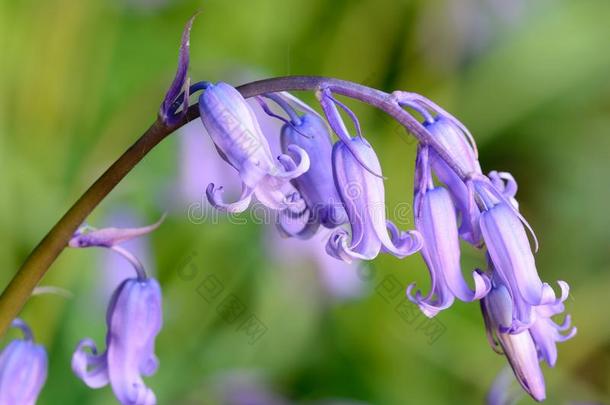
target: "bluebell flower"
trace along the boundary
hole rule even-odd
[[[306,172],[309,168],[310,163],[308,154],[296,145],[292,145],[288,148],[290,152],[298,157],[298,165],[289,154],[280,155],[276,161],[273,157],[269,145],[261,130],[253,111],[238,91],[226,83],[209,84],[199,100],[201,118],[221,157],[237,170],[242,181],[242,192],[238,201],[231,203],[224,202],[221,195],[223,189],[212,184],[208,185],[207,194],[210,203],[218,209],[230,212],[242,212],[246,210],[253,195],[264,205],[275,210],[287,209],[293,204],[290,198],[290,181]]]
[[[450,192],[461,219],[459,234],[465,240],[474,245],[480,245],[480,235],[477,222],[479,211],[471,191],[468,187],[435,151],[430,150],[430,159],[433,171],[441,183],[445,184]],[[457,164],[465,173],[469,173],[473,176],[481,174],[481,169],[476,155],[476,151],[463,130],[451,120],[443,116],[439,116],[432,122],[423,124],[449,153]]]
[[[308,237],[315,233],[320,225],[329,228],[334,228],[347,222],[347,217],[337,191],[333,177],[331,155],[332,157],[332,142],[325,121],[316,114],[308,113],[298,117],[298,121],[285,124],[281,133],[281,146],[284,153],[289,154],[291,146],[295,145],[306,151],[308,155],[312,157],[309,170],[291,181],[305,202],[306,209],[303,215],[307,215],[307,226],[297,234],[297,236]]]
[[[0,405],[34,405],[43,387],[47,377],[48,360],[45,349],[34,342],[31,330],[21,319],[15,319],[12,324],[13,327],[21,329],[24,335],[23,339],[17,339],[10,342],[0,354]]]
[[[466,127],[458,120],[442,108],[430,100],[418,94],[400,91],[395,91],[391,95],[399,105],[408,107],[415,110],[424,117],[424,126],[436,140],[443,151],[459,169],[470,177],[477,177],[482,174],[480,165],[478,161],[478,153],[474,139]],[[440,156],[437,150],[430,148],[429,154],[433,172],[441,183],[445,185],[450,193],[460,217],[459,235],[470,244],[480,246],[481,242],[480,233],[478,227],[478,218],[479,210],[469,187]]]
[[[149,376],[155,373],[158,367],[158,360],[154,353],[154,343],[162,325],[162,299],[160,286],[155,279],[148,277],[140,261],[131,253],[119,246],[119,244],[152,231],[159,226],[160,222],[150,226],[134,228],[79,229],[69,243],[71,247],[85,248],[90,247],[102,247],[111,249],[125,258],[134,267],[137,277],[125,279],[117,288],[111,297],[106,316],[107,330],[105,352],[100,353],[92,339],[84,339],[78,345],[72,357],[72,368],[75,374],[91,388],[100,388],[110,384],[117,399],[124,405],[149,405],[156,404],[156,398],[152,390],[145,385],[142,376]]]
[[[420,233],[416,231],[401,232],[391,221],[386,220],[385,194],[384,190],[383,179],[370,172],[381,173],[379,161],[373,149],[364,138],[358,136],[349,140],[349,146],[343,141],[336,142],[333,148],[333,170],[336,187],[348,217],[351,228],[351,238],[343,228],[336,229],[331,236],[327,245],[327,252],[336,258],[349,262],[354,259],[369,260],[374,258],[382,251],[401,258],[416,252],[422,247],[422,239]]]
[[[149,405],[156,404],[156,398],[152,390],[145,385],[142,376],[149,376],[155,373],[158,367],[158,360],[154,353],[154,343],[162,325],[161,290],[157,281],[151,278],[143,279],[131,278],[122,282],[111,298],[107,313],[106,352],[99,353],[96,344],[90,339],[84,339],[78,345],[72,357],[72,368],[75,374],[91,388],[100,388],[110,384],[117,399],[124,405]]]
[[[464,280],[461,269],[459,239],[455,209],[449,192],[443,187],[434,185],[428,158],[428,146],[419,146],[418,151],[416,169],[414,209],[416,229],[422,234],[424,242],[420,252],[430,272],[432,289],[425,298],[419,290],[414,297],[410,294],[415,284],[410,285],[407,291],[407,295],[410,300],[418,305],[427,316],[432,317],[440,311],[449,307],[456,297],[464,301],[471,301],[482,298],[489,290],[491,284],[486,276],[477,271],[473,273],[475,287],[473,292]]]
[[[493,272],[493,287],[489,294],[481,301],[481,306],[489,339],[492,346],[497,352],[505,354],[518,380],[525,390],[536,400],[541,401],[545,398],[545,389],[544,380],[539,362],[543,360],[551,367],[555,365],[557,357],[556,343],[565,341],[573,337],[577,332],[576,328],[571,328],[569,314],[561,325],[556,324],[551,317],[558,315],[564,311],[563,301],[567,298],[569,291],[567,284],[562,282],[562,296],[556,300],[552,297],[546,297],[543,301],[550,302],[532,307],[533,317],[530,327],[516,331],[512,331],[504,326],[511,323],[514,318],[514,301],[510,289],[498,272]],[[489,267],[494,270],[492,262]]]
[[[334,98],[329,89],[323,89],[316,93],[329,124],[340,139],[333,146],[332,156],[333,174],[335,186],[347,215],[351,230],[351,236],[344,228],[338,228],[331,234],[326,249],[331,256],[350,263],[353,259],[371,260],[381,252],[389,253],[400,258],[413,254],[422,247],[422,237],[418,231],[400,231],[397,226],[386,218],[385,192],[380,162],[373,148],[363,136],[358,119],[348,107]],[[337,105],[350,116],[356,131],[356,137],[350,135],[339,113]]]
[[[474,181],[477,197],[483,207],[483,211],[480,216],[480,222],[481,232],[491,261],[496,272],[508,289],[514,305],[513,322],[504,326],[514,331],[529,327],[533,321],[532,312],[533,306],[553,303],[557,300],[552,289],[547,283],[543,283],[538,275],[532,250],[524,227],[529,226],[513,205],[508,201],[502,192],[494,187],[488,179]],[[567,284],[560,282],[562,295],[566,294]]]
[[[515,333],[502,332],[502,325],[512,322],[513,314],[513,305],[511,297],[504,284],[496,284],[485,298],[481,299],[481,306],[488,336],[492,347],[499,353],[505,354],[517,379],[522,386],[535,400],[540,401],[544,400],[546,396],[544,378],[540,367],[536,345],[529,331],[525,330]]]

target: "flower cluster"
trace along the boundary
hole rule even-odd
[[[424,235],[424,246],[421,253],[430,271],[433,287],[426,297],[420,292],[408,297],[418,305],[426,315],[433,316],[439,311],[450,306],[455,296],[464,301],[480,300],[487,333],[494,349],[505,354],[523,388],[537,401],[545,399],[545,385],[539,362],[544,359],[551,367],[555,365],[557,357],[556,343],[573,337],[577,328],[570,328],[569,314],[559,326],[550,317],[562,314],[570,290],[566,282],[558,281],[561,293],[558,298],[550,285],[540,280],[526,230],[530,231],[537,251],[538,242],[529,225],[520,213],[516,198],[517,184],[509,173],[492,171],[486,177],[482,172],[477,156],[476,146],[468,130],[454,118],[432,102],[412,93],[396,92],[393,95],[399,104],[413,109],[426,118],[424,124],[441,149],[437,150],[426,144],[419,144],[416,166],[414,209],[417,229]],[[474,290],[470,290],[462,277],[459,259],[460,255],[459,238],[484,251],[488,264],[487,272],[473,271]],[[461,177],[441,155],[448,156],[453,166],[466,175]],[[441,185],[435,185],[433,174]]]
[[[507,358],[521,386],[537,401],[546,397],[540,361],[554,367],[557,359],[556,343],[575,336],[568,315],[559,326],[551,318],[564,312],[564,302],[570,293],[567,283],[559,280],[560,296],[538,276],[533,250],[537,250],[537,241],[516,200],[517,184],[509,173],[493,171],[483,175],[474,139],[464,125],[433,102],[417,94],[402,92],[386,93],[348,82],[335,81],[335,86],[317,84],[314,89],[322,114],[289,93],[276,89],[256,95],[261,110],[284,123],[281,129],[263,131],[254,111],[239,90],[226,83],[201,82],[190,85],[188,74],[190,19],[183,33],[177,74],[160,108],[159,124],[172,131],[189,116],[189,96],[200,91],[198,108],[201,120],[218,153],[218,159],[236,172],[241,184],[241,196],[231,203],[223,199],[223,187],[209,184],[205,193],[210,205],[223,212],[238,213],[246,211],[254,198],[274,213],[281,236],[308,239],[324,237],[326,256],[348,263],[375,259],[381,252],[402,259],[419,251],[430,273],[430,292],[415,291],[415,283],[406,288],[406,296],[429,318],[450,307],[456,299],[468,302],[480,300],[484,321],[492,347]],[[153,349],[162,325],[162,298],[159,283],[148,276],[140,260],[119,244],[154,231],[162,221],[143,228],[80,228],[69,241],[70,248],[103,247],[119,254],[133,266],[136,276],[123,281],[113,294],[108,307],[105,351],[100,352],[91,338],[80,341],[71,360],[74,373],[92,389],[109,385],[121,404],[147,405],[156,404],[156,396],[142,378],[156,373],[159,363]],[[335,97],[336,93],[363,101],[382,109],[418,135],[413,204],[415,230],[402,230],[387,217],[383,171],[377,153],[363,133],[358,119],[348,106]],[[0,356],[0,404],[33,404],[45,380],[47,361],[44,349],[34,344],[29,329],[22,322],[16,321],[26,338],[10,343]],[[487,262],[487,270],[473,269],[467,278],[462,272],[460,240],[481,251]],[[349,117],[355,131],[349,131],[341,112]],[[531,248],[527,230],[531,233],[536,249]],[[424,119],[420,123],[412,113]],[[271,147],[279,143],[279,152]]]
[[[221,157],[237,170],[243,183],[242,197],[237,203],[226,204],[218,196],[221,189],[210,185],[208,195],[211,204],[223,210],[240,211],[246,210],[253,194],[265,205],[278,212],[278,226],[283,236],[306,239],[317,233],[320,226],[332,230],[325,247],[329,255],[345,262],[374,259],[381,251],[402,258],[419,251],[429,270],[431,281],[430,291],[425,293],[411,285],[407,288],[407,297],[430,318],[451,306],[455,299],[470,302],[480,299],[488,335],[492,336],[493,348],[502,348],[522,386],[538,401],[545,397],[544,381],[538,362],[543,360],[553,367],[557,358],[556,343],[573,337],[577,329],[570,329],[569,315],[561,326],[550,318],[563,312],[563,303],[570,292],[567,283],[559,281],[561,293],[558,298],[550,285],[540,279],[526,230],[530,230],[537,251],[538,242],[528,223],[522,216],[516,199],[517,183],[509,173],[492,171],[487,176],[482,171],[474,139],[466,127],[444,109],[421,95],[399,91],[386,95],[381,102],[373,102],[370,93],[378,90],[350,87],[341,94],[364,101],[383,109],[399,121],[400,113],[407,113],[427,136],[420,136],[415,166],[414,201],[415,230],[402,231],[386,217],[384,181],[378,156],[363,134],[356,115],[333,95],[333,86],[319,86],[316,93],[324,118],[296,97],[284,92],[263,94],[258,100],[264,111],[285,123],[280,135],[282,152],[273,162],[268,143],[275,133],[262,134],[253,113],[240,93],[225,83],[207,84],[194,88],[206,90],[199,98],[201,118]],[[470,282],[463,276],[460,258],[460,239],[481,251],[488,261],[487,270],[473,269]],[[356,134],[350,134],[339,110],[350,117]],[[272,100],[284,114],[277,114],[264,100]],[[406,111],[413,111],[423,118],[421,124]],[[339,139],[333,143],[329,127]]]
[[[429,318],[452,305],[455,299],[469,302],[481,299],[488,332],[502,348],[524,388],[537,400],[544,399],[544,384],[538,361],[543,359],[552,367],[556,359],[555,343],[573,337],[575,329],[562,336],[560,332],[569,329],[569,318],[559,327],[550,318],[561,313],[569,291],[567,283],[560,281],[561,296],[557,297],[551,287],[539,279],[526,229],[531,229],[519,211],[516,199],[517,184],[509,173],[492,171],[486,176],[482,172],[473,138],[465,127],[452,116],[427,99],[410,93],[396,92],[391,96],[397,105],[415,110],[426,120],[422,123],[435,143],[421,142],[418,147],[415,169],[414,198],[415,230],[403,231],[386,218],[385,192],[381,166],[374,149],[363,135],[357,117],[346,105],[337,100],[329,89],[321,89],[317,95],[326,119],[287,92],[266,94],[258,100],[265,111],[285,123],[280,133],[262,133],[251,108],[237,90],[225,83],[207,84],[206,89],[199,99],[202,121],[215,144],[221,158],[237,170],[243,183],[243,195],[237,203],[225,204],[218,196],[219,188],[209,185],[208,198],[213,206],[226,211],[242,211],[248,208],[252,194],[266,206],[278,212],[278,227],[284,236],[306,239],[315,235],[320,227],[332,230],[326,245],[327,254],[345,262],[374,259],[381,251],[402,258],[419,251],[430,272],[432,286],[429,292],[414,291],[415,285],[408,286],[407,295]],[[489,264],[486,272],[474,268],[471,285],[464,278],[460,261],[460,239],[485,252]],[[281,153],[275,162],[271,159],[270,137],[281,138]],[[344,110],[353,122],[356,134],[351,136],[338,109]],[[264,100],[272,100],[285,115],[277,115]],[[329,127],[339,139],[333,143]]]

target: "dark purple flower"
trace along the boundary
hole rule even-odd
[[[281,141],[282,151],[288,155],[292,145],[296,145],[312,157],[309,170],[291,181],[305,202],[307,208],[304,213],[307,217],[307,225],[297,236],[309,237],[318,229],[319,225],[329,228],[334,228],[346,222],[347,217],[336,189],[333,177],[331,156],[332,152],[332,143],[326,124],[323,119],[316,114],[306,113],[298,118],[299,122],[294,122],[284,125],[281,134]]]
[[[158,367],[158,360],[154,353],[154,341],[162,326],[161,290],[157,281],[151,278],[143,279],[132,278],[124,281],[113,294],[107,313],[107,321],[106,352],[99,354],[94,342],[90,339],[85,339],[80,342],[72,358],[72,368],[75,374],[91,388],[100,388],[110,384],[116,397],[122,405],[149,405],[156,404],[156,398],[152,390],[145,385],[142,376],[149,376],[155,373]]]
[[[354,137],[347,141],[349,145],[342,141],[335,143],[332,156],[333,162],[333,172],[337,190],[347,213],[351,227],[351,237],[348,242],[349,237],[346,231],[340,228],[334,231],[327,244],[327,252],[336,258],[349,262],[354,259],[369,260],[375,258],[382,250],[395,256],[401,258],[414,253],[422,247],[422,236],[416,231],[401,232],[392,222],[386,220],[385,194],[384,190],[383,179],[370,172],[381,173],[381,168],[377,157],[373,149],[363,137]]]
[[[261,130],[254,113],[238,91],[226,83],[219,83],[215,85],[209,85],[198,101],[202,120],[221,157],[238,171],[242,182],[242,191],[239,201],[232,203],[226,203],[221,199],[222,188],[210,184],[207,190],[208,200],[216,208],[230,212],[242,212],[247,209],[253,195],[264,205],[275,210],[282,210],[294,205],[289,197],[294,189],[289,182],[309,170],[309,157],[304,150],[296,146],[289,147],[289,151],[298,156],[298,164],[288,155],[280,155],[277,162],[273,157],[269,145]]]
[[[477,271],[473,272],[475,287],[473,292],[463,278],[460,261],[460,251],[455,209],[450,194],[444,187],[434,187],[428,159],[428,146],[419,146],[416,167],[414,207],[416,229],[422,234],[424,243],[420,252],[430,272],[432,289],[425,298],[419,290],[413,298],[410,293],[416,284],[411,284],[407,290],[407,295],[410,300],[418,305],[427,316],[432,317],[440,311],[449,307],[456,297],[464,301],[471,301],[482,298],[489,290],[490,284],[486,276]]]
[[[46,351],[42,346],[35,344],[30,328],[20,319],[15,319],[11,326],[21,329],[25,338],[11,341],[0,354],[0,405],[34,405],[46,380],[48,363]]]

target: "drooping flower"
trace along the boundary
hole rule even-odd
[[[47,378],[48,361],[46,351],[42,346],[35,344],[31,330],[21,319],[15,319],[11,326],[21,330],[24,335],[23,339],[17,339],[10,342],[0,354],[0,405],[34,405]]]
[[[479,211],[468,187],[435,151],[431,149],[430,156],[433,171],[441,183],[446,185],[450,192],[461,218],[459,233],[463,239],[474,245],[480,245],[480,234],[477,223]],[[466,173],[473,175],[481,174],[481,169],[472,145],[466,138],[463,131],[452,121],[440,115],[434,122],[425,124],[426,128],[433,134],[451,155],[460,168]]]
[[[339,228],[332,232],[326,248],[329,255],[350,263],[352,259],[369,260],[374,258],[382,251],[401,258],[417,252],[422,246],[422,237],[418,231],[401,231],[390,221],[386,218],[385,192],[380,163],[374,150],[362,135],[359,123],[354,113],[341,103],[333,98],[329,90],[321,90],[317,95],[331,127],[340,139],[333,145],[332,158],[334,183],[349,220],[351,231],[351,238],[345,229]],[[349,134],[337,109],[337,105],[347,112],[354,124],[357,134],[354,138]]]
[[[504,353],[508,360],[518,381],[523,387],[535,400],[540,401],[545,400],[545,383],[538,359],[538,353],[533,339],[528,330],[515,333],[501,332],[501,326],[511,322],[513,317],[513,306],[511,296],[504,285],[499,284],[494,286],[485,298],[481,302],[481,306],[488,336],[493,348],[500,353]]]
[[[152,390],[145,385],[142,376],[149,376],[155,373],[158,367],[158,360],[154,353],[154,343],[162,324],[161,290],[157,281],[151,278],[143,279],[131,278],[124,281],[117,289],[111,299],[107,314],[106,352],[99,353],[96,344],[90,339],[84,339],[78,344],[72,359],[72,368],[75,374],[91,388],[100,388],[110,384],[116,397],[122,405],[149,405],[156,404],[156,398]]]
[[[461,270],[459,241],[455,210],[450,194],[444,187],[434,186],[428,159],[428,146],[420,146],[418,150],[416,168],[414,207],[416,229],[422,234],[424,243],[420,252],[430,272],[432,289],[425,298],[419,290],[414,297],[410,294],[415,284],[410,285],[407,291],[407,295],[410,300],[418,305],[427,316],[432,317],[440,311],[449,307],[456,297],[464,301],[471,301],[482,298],[489,290],[490,284],[486,276],[477,271],[473,272],[475,287],[473,292],[463,278]]]
[[[563,301],[567,298],[568,290],[567,284],[561,282],[563,294],[561,298],[550,303],[533,307],[533,320],[529,328],[513,331],[507,329],[506,325],[511,323],[514,318],[514,300],[509,287],[504,281],[498,272],[493,272],[493,288],[481,302],[481,306],[488,336],[491,345],[497,352],[505,354],[520,384],[535,400],[542,401],[545,397],[545,385],[539,362],[543,360],[550,366],[554,367],[557,357],[556,343],[571,339],[576,333],[576,328],[570,328],[570,319],[569,314],[561,325],[556,324],[550,317],[560,314],[564,309]],[[489,263],[492,271],[493,263]],[[560,333],[568,331],[564,336]],[[545,301],[551,301],[550,297]]]
[[[333,177],[332,166],[332,141],[326,124],[320,116],[310,112],[300,115],[293,114],[292,120],[284,125],[281,132],[281,146],[284,153],[289,155],[291,146],[295,145],[306,151],[307,155],[312,157],[309,170],[291,181],[305,202],[306,208],[302,215],[306,217],[306,225],[303,230],[299,231],[296,236],[307,238],[314,234],[320,225],[330,229],[343,224],[348,220],[337,191]],[[287,229],[283,228],[284,233],[288,233]]]
[[[108,307],[106,319],[107,324],[106,351],[99,354],[96,344],[90,339],[84,339],[78,345],[72,358],[72,368],[75,374],[91,388],[100,388],[110,384],[115,395],[121,404],[138,405],[149,405],[156,404],[156,398],[152,390],[145,385],[142,376],[149,376],[155,373],[158,367],[158,360],[154,353],[154,343],[162,325],[162,300],[160,286],[155,279],[148,277],[140,261],[132,254],[117,244],[149,232],[159,227],[158,223],[147,227],[123,229],[119,228],[110,228],[95,230],[79,230],[69,243],[73,247],[103,247],[111,249],[123,256],[134,268],[138,277],[125,279],[113,293]]]
[[[557,300],[552,289],[548,284],[541,281],[537,271],[534,258],[524,226],[524,221],[518,212],[488,180],[475,180],[475,188],[477,192],[477,196],[484,207],[480,217],[481,232],[491,261],[495,272],[509,291],[514,306],[512,323],[504,325],[513,332],[530,326],[533,321],[532,312],[533,306],[552,303]],[[564,283],[559,283],[564,294],[568,286]]]
[[[411,108],[420,113],[425,119],[423,125],[437,142],[437,147],[441,149],[462,172],[470,177],[482,176],[481,168],[478,159],[478,153],[474,139],[466,127],[457,119],[432,101],[418,94],[400,91],[396,91],[391,94],[399,105]],[[467,185],[440,155],[439,150],[430,147],[429,155],[433,172],[441,183],[445,185],[449,191],[459,214],[460,220],[459,234],[464,240],[473,245],[479,246],[481,242],[478,220],[479,210],[475,201],[472,190]]]
[[[422,245],[421,235],[416,231],[401,232],[391,221],[386,220],[386,212],[383,179],[369,172],[359,161],[363,161],[369,168],[381,174],[381,168],[373,148],[361,137],[354,137],[350,142],[351,146],[347,146],[345,142],[338,140],[333,149],[333,171],[336,187],[348,216],[351,227],[351,239],[345,229],[339,228],[333,232],[327,245],[327,252],[336,258],[349,262],[354,259],[369,260],[374,258],[382,251],[390,253],[399,258],[412,254],[420,249]],[[353,153],[358,153],[357,159]]]
[[[210,84],[199,98],[201,118],[221,157],[239,172],[242,183],[242,192],[238,202],[226,203],[221,199],[222,187],[216,187],[213,183],[208,186],[207,193],[210,203],[218,209],[230,212],[242,212],[247,209],[253,195],[264,205],[275,210],[287,209],[293,204],[289,198],[291,194],[285,185],[290,185],[290,181],[306,172],[309,168],[309,157],[305,151],[297,146],[290,146],[289,151],[298,156],[298,165],[290,155],[279,155],[278,161],[274,160],[267,141],[262,132],[253,111],[238,91],[229,85],[221,82],[214,85]]]

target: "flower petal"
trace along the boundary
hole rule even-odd
[[[240,213],[245,211],[250,204],[254,190],[250,189],[244,184],[242,184],[242,192],[238,201],[231,203],[227,203],[222,199],[223,187],[221,186],[217,187],[212,183],[206,188],[206,193],[208,200],[212,206],[222,211],[233,213]]]
[[[73,355],[71,364],[73,372],[89,387],[94,389],[104,387],[109,383],[108,368],[106,353],[98,354],[96,344],[90,339],[83,339],[78,345]]]

